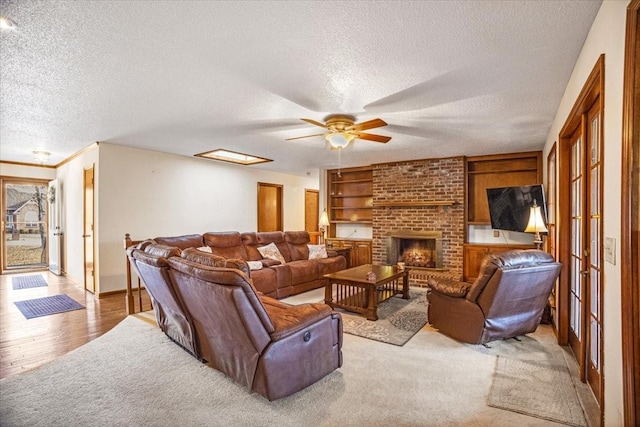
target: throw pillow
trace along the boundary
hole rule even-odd
[[[322,245],[307,245],[309,250],[309,260],[328,258],[328,256],[325,245],[321,244]]]
[[[284,258],[275,244],[276,243],[271,243],[267,245],[257,248],[263,258],[275,260],[280,262],[281,264],[285,264],[286,262]]]
[[[258,261],[249,261],[245,262],[249,265],[250,270],[259,270],[263,268],[263,266],[262,262]]]

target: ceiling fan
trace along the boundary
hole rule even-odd
[[[302,118],[303,121],[326,129],[328,132],[291,138],[286,140],[293,140],[318,136],[324,136],[333,148],[345,148],[353,139],[359,139],[385,143],[392,139],[390,137],[362,132],[362,131],[379,127],[386,126],[386,122],[379,118],[359,123],[355,123],[355,117],[346,115],[331,115],[325,118],[325,124],[311,119]]]

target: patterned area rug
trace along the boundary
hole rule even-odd
[[[38,275],[23,276],[17,277],[13,277],[12,282],[13,290],[16,290],[29,288],[44,287],[48,286],[47,282],[42,275],[38,274]]]
[[[542,364],[510,358],[498,356],[492,385],[487,405],[569,425],[582,427],[587,425],[577,394],[567,367],[563,365],[554,365]]]
[[[61,294],[40,298],[15,302],[15,304],[25,317],[28,319],[81,309],[86,308],[65,294]]]
[[[418,288],[410,288],[410,300],[402,299],[401,295],[397,295],[381,303],[378,308],[378,321],[369,321],[364,317],[340,309],[343,319],[343,329],[345,333],[395,345],[402,346],[418,332],[427,322],[427,310],[426,289]]]

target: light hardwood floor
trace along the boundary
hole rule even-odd
[[[0,275],[0,378],[8,377],[34,368],[52,360],[104,334],[126,317],[125,294],[117,294],[98,299],[78,285],[62,276],[57,276],[47,271],[33,273],[21,273]],[[30,319],[26,319],[13,302],[48,296],[57,294],[66,294],[87,308],[85,309]],[[39,274],[47,280],[48,287],[13,290],[12,277]],[[143,305],[150,307],[149,297],[143,291]]]

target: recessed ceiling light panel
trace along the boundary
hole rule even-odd
[[[199,157],[245,165],[250,165],[274,161],[273,160],[251,155],[246,154],[223,149],[218,149],[193,155]]]

